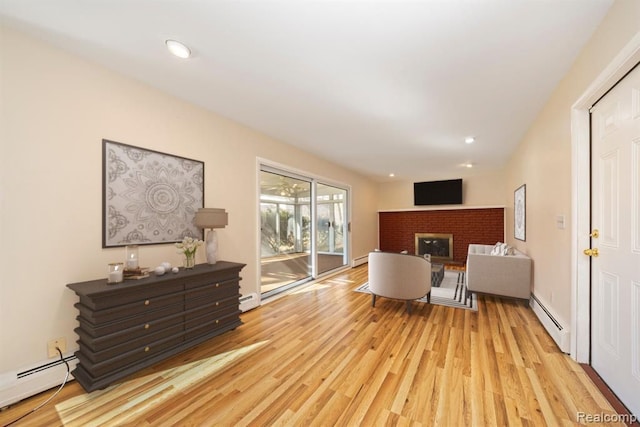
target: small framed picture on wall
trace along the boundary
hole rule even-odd
[[[515,190],[514,197],[514,237],[519,240],[526,241],[526,184],[524,184]]]

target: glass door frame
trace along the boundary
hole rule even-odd
[[[329,200],[318,200],[321,197],[320,190],[314,199],[316,203],[315,210],[318,217],[320,217],[318,206],[324,205],[329,206],[328,247],[328,252],[318,249],[317,255],[332,255],[341,254],[342,262],[341,266],[333,267],[329,266],[326,270],[318,273],[319,277],[336,269],[341,268],[348,264],[348,248],[349,244],[348,239],[349,235],[349,202],[350,196],[349,189],[339,185],[322,180],[316,181],[316,190],[319,186],[333,189],[338,191],[329,192],[332,198]],[[343,215],[341,226],[342,230],[342,252],[335,252],[336,224],[335,209],[336,205],[342,205]],[[316,237],[320,234],[319,222],[320,218],[315,222],[316,226]],[[344,200],[337,200],[332,197],[337,194],[344,194]],[[315,264],[319,267],[321,263],[319,261]],[[319,245],[318,239],[315,240]]]
[[[258,229],[260,234],[259,239],[259,279],[260,293],[263,298],[278,294],[298,285],[312,280],[313,272],[311,268],[313,262],[311,245],[313,233],[315,228],[311,219],[312,207],[312,180],[304,176],[267,165],[261,164],[258,173]],[[261,208],[266,205],[275,205],[275,215],[276,225],[275,229],[277,250],[271,255],[264,253],[265,245],[263,240],[269,233],[265,233],[263,219],[264,212]],[[283,252],[283,239],[281,214],[284,207],[286,212],[293,209],[294,227],[294,247]],[[309,245],[304,245],[305,230],[303,218],[301,211],[303,207],[308,207],[308,231]],[[288,234],[284,241],[288,243]],[[292,216],[287,215],[290,221]],[[270,260],[272,255],[275,259]]]
[[[258,263],[257,274],[257,282],[260,289],[262,282],[262,274],[261,208],[261,199],[262,191],[260,181],[261,171],[269,172],[293,178],[311,182],[311,239],[310,243],[311,257],[311,276],[302,280],[283,286],[279,293],[309,281],[317,279],[349,267],[351,244],[351,187],[345,184],[280,164],[265,159],[257,158],[256,184],[257,248],[257,259]],[[318,270],[317,225],[318,216],[317,211],[317,188],[318,184],[327,185],[345,191],[346,197],[344,204],[345,213],[344,236],[344,249],[343,266],[320,273]],[[272,292],[268,292],[264,297],[272,296]]]

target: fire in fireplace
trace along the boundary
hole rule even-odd
[[[436,261],[453,261],[453,234],[433,233],[415,233],[415,251],[416,255],[421,255],[430,254],[432,259]]]

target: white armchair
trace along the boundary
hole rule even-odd
[[[531,293],[531,258],[524,254],[514,249],[512,255],[491,255],[494,245],[469,244],[466,271],[466,283],[468,292],[484,293],[517,298],[528,299]]]
[[[425,296],[430,303],[431,279],[431,263],[423,257],[405,254],[382,252],[371,252],[368,257],[369,288],[372,295],[372,306],[375,306],[376,296],[380,296],[395,299],[405,300],[407,313],[411,314],[411,301]]]

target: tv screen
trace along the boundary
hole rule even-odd
[[[423,182],[418,182],[414,183],[414,205],[418,206],[425,205],[439,205],[462,204],[462,179],[454,179],[452,180],[447,180]]]

